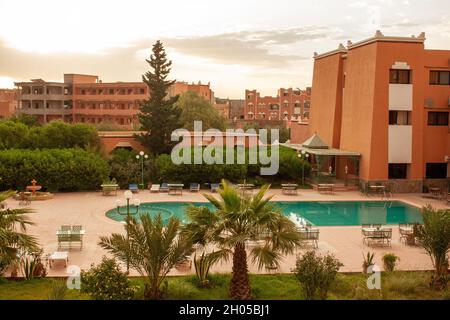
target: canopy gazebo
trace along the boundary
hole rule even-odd
[[[295,150],[300,154],[309,154],[308,161],[310,162],[312,169],[312,176],[313,182],[334,181],[345,181],[345,185],[350,181],[355,181],[356,183],[359,179],[359,161],[361,154],[357,152],[341,150],[341,149],[332,148],[325,143],[317,133],[316,133],[301,144],[295,144],[285,143],[284,146]]]

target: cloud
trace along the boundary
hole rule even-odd
[[[326,27],[295,27],[295,28],[271,30],[244,31],[201,36],[165,38],[163,41],[167,47],[186,55],[197,56],[209,59],[219,63],[272,67],[281,67],[301,60],[310,59],[310,57],[294,53],[296,50],[289,50],[290,47],[305,41],[309,41],[330,38],[339,34],[339,30]]]

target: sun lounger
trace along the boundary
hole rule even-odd
[[[160,190],[160,184],[153,184],[150,189],[150,192],[155,193],[155,192],[159,192]]]
[[[136,184],[129,184],[129,190],[133,192],[131,193],[138,193],[139,189],[138,190],[138,185]]]
[[[220,187],[220,183],[212,183],[211,186],[211,192],[217,192]]]
[[[166,183],[162,183],[159,190],[161,192],[168,192],[169,190],[168,184]]]
[[[190,186],[190,191],[193,192],[198,192],[200,189],[200,184],[196,183],[191,183]]]

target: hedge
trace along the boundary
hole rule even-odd
[[[70,148],[80,148],[92,150],[98,150],[100,147],[100,140],[97,131],[93,126],[85,124],[70,124],[59,121],[53,121],[46,125],[42,126],[33,126],[29,127],[21,122],[10,120],[4,120],[0,122],[0,149],[37,149]]]
[[[281,182],[285,181],[300,182],[302,173],[302,167],[304,164],[304,169],[305,177],[309,175],[310,169],[310,164],[300,159],[295,151],[281,146],[279,153],[279,171],[277,175],[273,176],[261,176],[260,173],[261,164],[223,165],[213,164],[215,165],[199,164],[185,164],[177,165],[173,164],[169,155],[160,155],[155,161],[155,166],[157,174],[152,180],[152,182],[180,182],[186,184],[192,182],[205,183],[218,182],[223,178],[232,182],[241,182],[245,179],[254,182],[254,180],[265,180],[260,183],[269,182]],[[248,149],[246,153],[248,156]]]
[[[106,161],[102,159],[99,155],[79,149],[45,149],[41,150],[19,149],[0,150],[0,190],[8,189],[23,190],[34,178],[43,188],[43,190],[54,191],[66,191],[89,190],[99,189],[103,181],[109,175],[109,167]]]

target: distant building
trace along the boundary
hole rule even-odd
[[[230,105],[229,101],[225,101],[227,102],[217,103],[216,101],[213,105],[213,106],[219,113],[221,115],[226,119],[229,119],[230,117]]]
[[[245,120],[255,120],[282,121],[296,120],[300,118],[309,118],[310,106],[311,87],[304,90],[288,88],[288,89],[280,88],[276,97],[268,96],[261,96],[257,90],[245,90],[245,95],[244,116]]]
[[[18,90],[12,89],[0,89],[0,118],[7,118],[13,115],[18,107]]]
[[[43,123],[58,119],[75,123],[86,123],[97,124],[105,122],[111,123],[131,129],[138,122],[139,104],[150,96],[147,85],[142,82],[102,82],[96,75],[64,74],[64,82],[47,82],[41,79],[34,79],[29,82],[19,82],[15,83],[19,90],[18,103],[18,112],[37,116],[38,120]],[[214,101],[214,93],[210,88],[210,84],[189,84],[185,82],[177,82],[170,89],[168,95],[173,96],[189,91],[195,92],[208,101]]]
[[[315,54],[311,116],[309,122],[309,136],[314,136],[315,141],[323,141],[321,149],[308,148],[304,141],[290,141],[307,152],[328,156],[329,162],[324,165],[325,169],[330,166],[338,179],[344,179],[347,173],[357,176],[361,185],[370,190],[369,184],[381,183],[389,186],[393,192],[422,192],[424,186],[440,186],[443,190],[448,188],[448,180],[450,176],[450,131],[449,122],[450,100],[450,50],[430,50],[424,48],[425,34],[409,37],[388,37],[378,31],[375,36],[357,43],[348,43],[347,47],[340,45],[338,49],[324,54]],[[357,164],[347,156],[353,153],[361,155]],[[300,126],[293,126],[291,130],[304,129]],[[303,135],[294,133],[293,137]]]

